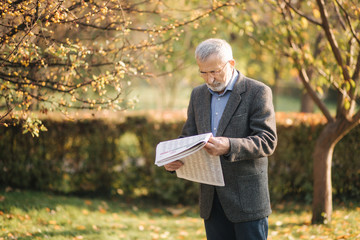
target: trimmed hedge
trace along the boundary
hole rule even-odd
[[[20,126],[0,127],[0,185],[5,187],[33,189],[66,193],[88,193],[106,196],[117,196],[130,201],[136,198],[146,198],[169,203],[193,203],[197,201],[198,184],[177,178],[173,175],[154,165],[155,148],[158,142],[170,139],[176,138],[180,132],[184,121],[184,112],[170,113],[149,112],[135,115],[105,115],[100,118],[94,117],[78,117],[76,121],[66,121],[51,117],[41,119],[49,130],[41,133],[39,138],[34,138],[29,134],[23,135]],[[289,198],[310,202],[312,194],[312,153],[315,140],[321,129],[324,119],[318,115],[277,113],[278,147],[269,162],[269,176],[270,192],[273,202]],[[334,198],[342,200],[360,198],[360,125],[339,142],[334,151],[332,176]]]

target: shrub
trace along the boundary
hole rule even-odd
[[[155,151],[156,145],[161,141],[176,138],[180,132],[185,119],[183,111],[174,113],[168,112],[152,112],[122,115],[105,115],[101,117],[78,117],[73,121],[63,120],[49,116],[42,119],[48,129],[37,138],[22,134],[22,130],[18,126],[12,127],[0,127],[0,185],[5,186],[68,193],[100,194],[104,196],[115,196],[131,201],[136,198],[145,198],[168,203],[195,203],[197,199],[198,184],[178,178],[173,175],[154,165]],[[269,180],[270,190],[273,201],[280,201],[289,197],[304,201],[311,202],[312,190],[312,155],[314,143],[325,121],[321,116],[308,114],[289,114],[277,113],[278,146],[274,154],[269,158]],[[360,162],[357,158],[360,154],[360,127],[357,127],[339,142],[335,148],[333,160],[333,189],[334,197],[343,201],[347,199],[360,198]]]

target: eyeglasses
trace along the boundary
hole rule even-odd
[[[224,66],[220,68],[222,69],[206,72],[204,72],[199,70],[200,75],[203,77],[205,77],[209,74],[211,74],[213,76],[218,75],[222,72],[224,68],[227,64],[229,61],[228,61],[223,65]]]

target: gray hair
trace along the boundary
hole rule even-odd
[[[231,46],[225,40],[219,39],[211,38],[206,40],[205,40],[198,45],[195,51],[195,58],[203,62],[204,61],[210,56],[214,54],[215,54],[221,59],[224,61],[228,61],[232,59],[233,59],[232,50]]]

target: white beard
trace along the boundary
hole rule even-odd
[[[216,92],[221,92],[225,90],[225,89],[229,83],[231,79],[231,75],[230,77],[226,79],[228,80],[225,82],[219,82],[215,80],[213,80],[215,81],[211,84],[206,83],[207,87],[213,91]]]

